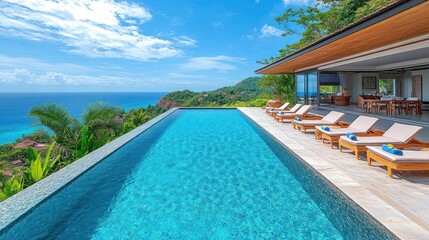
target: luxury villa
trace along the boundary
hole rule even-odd
[[[321,105],[325,104],[340,105],[354,104],[362,108],[367,106],[366,101],[377,105],[377,101],[369,102],[373,100],[390,99],[404,100],[409,98],[421,101],[422,106],[415,106],[417,113],[421,113],[420,109],[429,103],[429,2],[424,0],[396,1],[377,12],[347,26],[314,43],[257,70],[258,74],[279,74],[294,73],[296,77],[296,94],[298,102],[308,104]],[[378,113],[378,105],[371,110]]]

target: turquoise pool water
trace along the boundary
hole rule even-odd
[[[289,153],[237,110],[178,110],[124,146],[45,201],[2,233],[0,239],[191,239],[389,239],[393,237],[319,177],[295,157]]]

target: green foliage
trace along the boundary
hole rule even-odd
[[[29,116],[35,117],[39,123],[43,125],[55,133],[55,140],[61,145],[66,146],[70,146],[74,141],[75,134],[74,133],[77,128],[79,128],[79,122],[74,118],[69,115],[68,111],[63,106],[52,103],[48,103],[37,106],[31,108],[29,112]]]
[[[335,85],[331,85],[327,86],[320,86],[320,92],[323,93],[340,93],[341,91],[341,86]]]
[[[7,162],[23,158],[26,154],[26,150],[24,149],[17,149],[13,148],[14,144],[7,144],[0,146],[0,161],[4,161]]]
[[[83,114],[82,113],[83,124],[87,126],[90,132],[93,133],[95,138],[101,138],[105,136],[109,138],[113,138],[118,135],[121,131],[120,127],[120,123],[114,120],[115,117],[124,114],[124,109],[112,106],[111,106],[103,102],[96,102],[94,103],[90,103],[87,107]]]
[[[2,186],[0,189],[0,201],[2,201],[17,193],[18,192],[22,191],[24,187],[24,179],[21,177],[13,176],[13,177],[5,181],[2,181]]]
[[[60,156],[54,157],[56,158],[51,159],[51,153],[53,148],[55,144],[54,143],[49,146],[49,147],[44,157],[33,148],[32,147],[28,148],[28,158],[29,158],[31,162],[29,168],[26,170],[25,175],[28,185],[30,185],[34,183],[39,181],[48,175],[50,171],[56,163],[59,160]]]
[[[392,0],[369,0],[365,5],[361,7],[356,10],[356,18],[359,19],[364,17],[375,12],[380,9],[380,8],[389,4],[394,1]]]
[[[273,95],[275,99],[278,99],[284,102],[288,102],[294,105],[295,101],[295,76],[292,74],[266,74],[268,75],[263,75],[262,79],[260,83],[261,87],[269,90]]]
[[[242,81],[234,86],[222,88],[212,91],[197,93],[186,90],[187,91],[180,91],[171,93],[163,97],[158,103],[158,105],[165,109],[169,109],[173,107],[204,107],[237,106],[242,106],[249,102],[253,101],[258,98],[263,99],[268,98],[265,91],[259,87],[261,77],[250,77]]]
[[[130,110],[126,115],[125,113],[125,120],[122,125],[122,132],[123,134],[128,132],[148,121],[162,113],[166,111],[159,106],[149,106],[145,108],[134,109]],[[183,97],[178,94],[177,97]]]
[[[280,56],[271,57],[258,63],[266,64],[285,56],[310,44],[366,16],[376,11],[395,0],[320,0],[322,1],[317,1],[315,6],[309,6],[302,8],[287,8],[283,14],[275,19],[284,29],[284,33],[282,36],[286,37],[297,34],[301,35],[301,39],[293,44],[287,44],[284,48],[279,50]]]
[[[79,139],[78,140],[75,148],[73,152],[74,159],[78,159],[84,156],[107,143],[108,141],[108,136],[106,135],[102,136],[100,139],[96,140],[94,136],[94,134],[90,134],[88,126],[84,125],[81,130]]]
[[[39,129],[34,132],[28,135],[29,134],[25,135],[23,134],[21,138],[16,139],[16,142],[19,142],[24,140],[28,138],[36,142],[43,143],[49,143],[53,141],[53,138],[51,134],[45,129]]]

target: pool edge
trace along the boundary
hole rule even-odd
[[[152,119],[131,131],[123,135],[94,151],[65,167],[23,190],[0,203],[0,233],[2,232],[12,224],[52,195],[54,194],[79,176],[94,166],[127,143],[135,138],[180,108],[175,107]]]

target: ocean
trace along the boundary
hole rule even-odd
[[[112,105],[122,107],[126,111],[135,108],[145,107],[149,105],[155,105],[161,97],[168,93],[155,92],[133,93],[103,93],[98,93],[0,93],[0,145],[11,142],[25,134],[32,133],[40,127],[35,125],[35,120],[27,115],[30,108],[40,104],[52,102],[62,105],[68,109],[70,114],[79,118],[86,107],[88,103],[100,101],[106,102]]]

